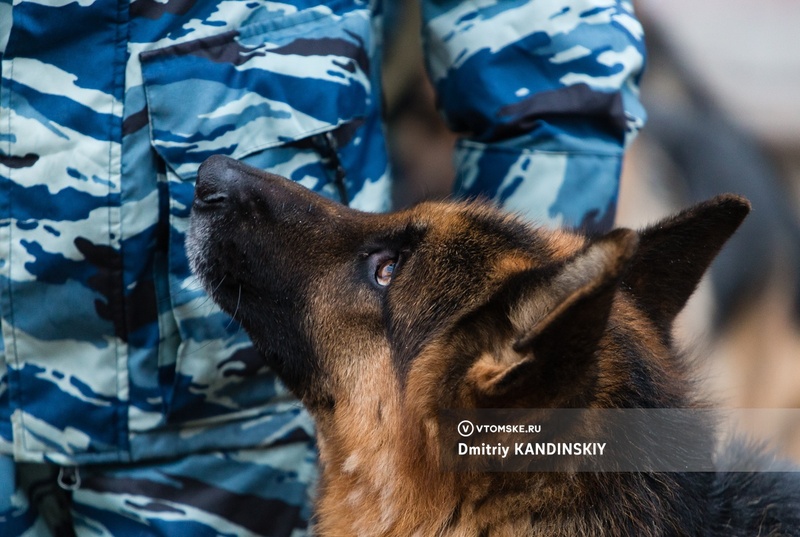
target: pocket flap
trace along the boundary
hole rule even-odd
[[[209,156],[218,153],[241,159],[254,152],[288,143],[333,129],[344,123],[364,116],[370,104],[371,92],[369,60],[371,42],[368,10],[357,10],[337,17],[310,10],[249,25],[243,29],[147,52],[140,55],[148,108],[152,144],[169,166],[184,180],[194,180],[198,166]]]

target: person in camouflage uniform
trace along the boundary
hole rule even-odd
[[[310,516],[308,496],[316,475],[313,425],[305,412],[265,365],[237,324],[213,305],[190,273],[183,246],[197,168],[208,155],[224,154],[288,177],[316,191],[365,211],[388,210],[391,186],[380,114],[382,9],[380,0],[285,1],[237,0],[0,0],[0,309],[0,535],[90,535],[303,535]],[[485,195],[544,224],[606,229],[613,221],[623,149],[644,122],[636,91],[644,55],[642,31],[628,2],[605,0],[423,0],[423,29],[427,66],[449,127],[464,135],[456,150],[457,196]]]

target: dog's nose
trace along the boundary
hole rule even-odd
[[[231,184],[237,174],[236,173],[237,161],[228,157],[220,155],[215,155],[210,157],[202,163],[198,170],[198,176],[195,191],[195,203],[208,205],[223,204],[229,199]]]

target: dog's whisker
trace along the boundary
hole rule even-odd
[[[236,305],[228,323],[226,326],[226,329],[230,327],[233,322],[238,322],[236,318],[237,313],[238,313],[241,301],[242,293],[242,287],[240,284],[238,287],[238,293]],[[238,326],[241,327],[241,325]]]

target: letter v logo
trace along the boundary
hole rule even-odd
[[[474,425],[468,420],[462,420],[458,425],[457,429],[459,434],[463,437],[468,437],[472,435],[474,431]]]

